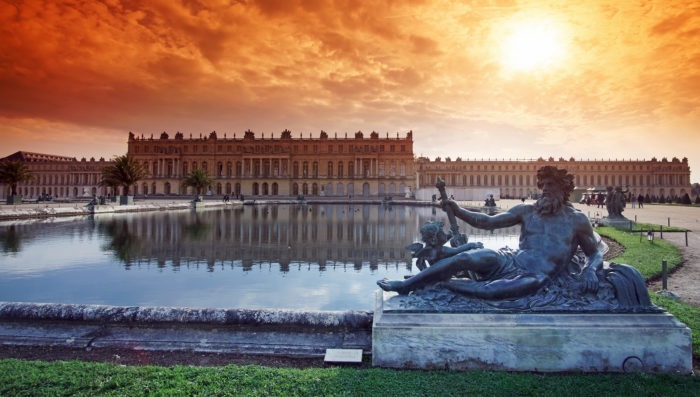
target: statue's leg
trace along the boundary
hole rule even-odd
[[[519,297],[533,293],[544,284],[548,277],[545,276],[526,275],[528,276],[521,276],[511,279],[500,279],[492,281],[452,280],[444,283],[445,287],[456,293],[486,299],[499,299]]]
[[[411,277],[402,281],[394,281],[382,280],[377,283],[381,288],[387,291],[395,291],[404,294],[432,283],[448,280],[457,273],[470,270],[482,274],[486,273],[499,263],[499,257],[497,253],[489,249],[475,249],[477,250],[466,251],[441,260]]]

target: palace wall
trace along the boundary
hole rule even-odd
[[[181,186],[185,176],[195,168],[203,168],[215,180],[206,194],[254,197],[295,196],[360,197],[413,197],[423,200],[431,199],[437,178],[445,179],[449,193],[462,200],[482,200],[492,193],[495,198],[537,197],[536,170],[547,164],[568,169],[575,177],[577,197],[586,192],[604,190],[608,186],[622,186],[632,196],[642,195],[652,198],[674,199],[691,193],[690,170],[687,158],[639,160],[578,160],[574,159],[500,160],[491,159],[469,160],[415,158],[412,131],[402,137],[358,132],[351,136],[333,137],[322,131],[318,137],[292,137],[291,131],[285,130],[278,137],[261,135],[246,130],[243,136],[219,137],[215,131],[206,136],[185,138],[179,131],[172,139],[165,131],[157,138],[129,133],[127,154],[146,167],[150,175],[135,185],[132,191],[137,195],[157,196],[194,195],[193,189]],[[55,198],[84,198],[109,194],[108,189],[99,186],[102,168],[111,163],[102,159],[98,161],[28,152],[18,152],[1,160],[16,160],[26,162],[35,179],[19,184],[19,193],[26,199],[34,199],[49,194]],[[9,195],[9,186],[0,184],[0,199]]]

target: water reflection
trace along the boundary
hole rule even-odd
[[[0,232],[0,244],[2,247],[2,253],[16,253],[20,252],[21,248],[21,243],[22,237],[21,232],[18,231],[18,227],[15,225],[11,225]]]
[[[98,232],[108,237],[108,243],[103,247],[128,267],[140,263],[156,263],[176,269],[184,265],[205,263],[211,272],[217,267],[239,267],[248,271],[254,266],[271,262],[279,263],[281,272],[288,272],[291,265],[310,264],[322,271],[331,266],[351,266],[358,270],[367,265],[372,271],[383,265],[400,263],[409,271],[411,265],[410,254],[404,247],[416,238],[418,217],[415,208],[407,207],[358,206],[336,205],[317,206],[297,205],[282,205],[227,208],[199,211],[142,214],[124,218],[115,218],[104,221],[96,217],[95,222]]]
[[[0,224],[0,301],[49,302],[91,304],[210,307],[279,308],[314,310],[371,310],[377,280],[383,278],[397,279],[415,271],[407,245],[419,240],[419,227],[429,220],[447,221],[444,212],[425,207],[350,205],[280,205],[231,207],[192,212],[188,210],[124,214],[106,214],[93,217],[57,218],[51,221],[20,222]],[[517,228],[502,229],[492,233],[474,230],[460,222],[460,229],[468,234],[471,241],[481,241],[490,248],[517,244]]]

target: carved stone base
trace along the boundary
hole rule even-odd
[[[604,226],[608,226],[618,228],[631,228],[634,224],[634,222],[627,218],[623,216],[618,216],[616,217],[604,217],[601,222]]]
[[[692,346],[690,329],[668,313],[468,313],[413,312],[409,309],[384,311],[384,298],[394,294],[378,291],[372,331],[372,360],[374,366],[397,368],[474,370],[475,369],[548,372],[638,372],[692,374]]]

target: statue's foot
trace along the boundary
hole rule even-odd
[[[409,294],[410,290],[404,287],[402,281],[391,281],[385,278],[381,280],[377,281],[377,285],[384,291],[393,291],[397,292],[402,295]]]

